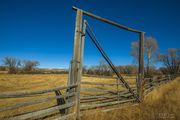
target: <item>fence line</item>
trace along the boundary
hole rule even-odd
[[[144,80],[146,81],[144,87],[144,94],[146,95],[147,94],[155,88],[155,87],[168,82],[169,81],[170,81],[176,78],[178,76],[176,75],[167,75],[169,76],[164,76],[158,79],[157,77],[156,79],[150,78],[145,78]],[[150,82],[147,82],[148,81]]]

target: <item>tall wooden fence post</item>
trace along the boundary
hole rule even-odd
[[[140,102],[142,102],[143,98],[143,84],[144,80],[143,82],[144,74],[144,32],[140,32],[139,48],[139,65],[138,74],[137,87],[137,91],[138,97]]]
[[[80,89],[81,69],[82,71],[81,66],[81,45],[82,29],[82,10],[78,9],[77,11],[76,18],[75,28],[74,43],[73,57],[72,62],[72,71],[70,80],[70,84],[76,84],[78,85],[76,89],[75,88],[75,92],[77,92],[77,95],[75,100],[76,100],[75,110],[76,114],[76,119],[79,120],[80,118],[80,111],[79,113],[80,105]]]
[[[82,74],[83,62],[84,48],[84,43],[86,28],[86,20],[84,20],[83,25],[83,30],[81,35],[81,39],[80,54],[80,63],[79,70],[80,74],[78,80],[79,78],[78,82],[77,97],[77,105],[76,112],[77,112],[76,115],[77,113],[76,119],[79,120],[80,120],[80,99],[81,85],[81,80]]]

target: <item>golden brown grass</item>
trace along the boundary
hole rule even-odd
[[[99,112],[95,114],[89,114],[89,112],[87,112],[82,116],[82,120],[180,120],[180,114],[179,116],[180,110],[180,77],[179,77],[175,80],[170,82],[159,87],[155,89],[145,97],[144,102],[139,105],[135,106],[129,106],[124,108],[118,109],[108,112]]]
[[[179,93],[180,87],[180,78],[177,78],[177,79],[167,84],[165,84],[154,90],[146,96],[144,101],[141,105],[135,106],[129,106],[125,108],[119,109],[113,111],[107,112],[101,112],[94,114],[88,114],[91,112],[86,112],[82,117],[83,120],[139,120],[154,120],[163,119],[168,120],[168,119],[172,120],[176,120],[180,119],[179,113],[180,109],[180,97]],[[45,90],[43,89],[53,88],[66,85],[67,80],[69,75],[65,74],[48,74],[26,75],[16,75],[0,74],[0,92],[15,92],[26,91]],[[55,105],[56,105],[56,100],[53,100],[48,102],[36,105],[20,108],[19,108],[15,110],[3,112],[0,112],[0,119],[2,119],[4,115],[5,116],[12,115],[16,113],[21,113],[28,112],[49,107]],[[47,93],[49,94],[40,95],[35,97],[31,97],[12,99],[1,99],[0,102],[0,107],[6,106],[10,106],[15,104],[27,101],[32,101],[32,100],[45,98],[49,96],[55,96],[55,94],[53,93]],[[116,83],[116,80],[113,78],[105,78],[87,77],[83,77],[81,81],[95,82],[112,83]],[[135,80],[129,80],[128,82],[133,86],[134,86]],[[93,86],[86,85],[82,85],[82,88],[90,88]],[[111,87],[107,88],[106,86],[106,89],[114,89]]]

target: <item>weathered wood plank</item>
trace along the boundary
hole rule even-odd
[[[87,96],[81,97],[81,100],[86,100],[100,98],[114,98],[118,96],[118,95],[103,95],[99,96],[97,95],[95,96]],[[123,92],[125,93],[119,94],[119,98],[120,97],[126,97],[124,96],[128,97],[126,96],[131,96],[132,94],[128,92]]]
[[[103,107],[112,105],[121,104],[123,103],[135,101],[137,99],[128,99],[130,100],[119,101],[111,102],[99,104],[85,105],[81,106],[81,109],[91,109],[99,107]]]
[[[68,86],[55,88],[43,90],[39,90],[30,92],[6,92],[0,93],[0,97],[1,99],[4,98],[12,98],[21,97],[25,97],[31,95],[42,94],[50,92],[53,92],[58,90],[62,90],[66,89],[73,88],[77,87],[76,83],[75,85]]]
[[[112,100],[116,100],[117,102],[117,97],[113,98],[100,98],[92,99],[82,100],[81,103],[83,104],[87,104],[96,102],[101,101]]]
[[[107,86],[111,86],[124,85],[122,83],[116,84],[117,83],[112,84],[114,83],[107,83],[93,82],[80,82],[83,84],[96,85]]]
[[[114,98],[118,96],[116,95],[106,95],[102,96],[87,96],[81,97],[81,100],[86,100],[89,99],[87,100],[91,99],[102,98]]]
[[[142,91],[143,87],[143,84],[142,84],[144,77],[144,32],[140,32],[139,37],[140,38],[139,43],[139,65],[138,72],[137,87],[137,91],[138,99],[141,103],[143,99],[143,92],[142,94],[143,90]]]
[[[109,92],[115,94],[117,94],[117,91],[116,90],[112,91],[114,90],[104,90],[96,88],[83,88],[82,87],[81,92]]]
[[[68,108],[73,106],[75,102],[70,102],[72,103],[67,103],[63,105],[53,107],[45,109],[39,111],[35,111],[30,113],[28,113],[14,117],[10,118],[10,120],[24,120],[30,118],[36,117],[41,116],[39,117],[46,116],[46,114],[50,113],[56,110]]]
[[[84,12],[82,13],[91,17],[102,21],[109,24],[116,26],[116,27],[124,29],[129,31],[139,33],[143,31],[136,30],[128,27],[127,27],[123,25],[121,25],[112,21],[109,20],[96,15],[86,11],[82,10]],[[81,10],[78,8],[73,6],[73,9],[77,11],[77,10]]]
[[[112,100],[116,99],[116,101],[124,99],[128,99],[133,96],[130,92],[129,94],[126,94],[122,95],[124,94],[119,95],[119,98],[116,94],[116,96],[111,96],[113,97],[109,96],[105,97],[101,96],[93,97],[95,98],[91,97],[90,99],[85,99],[81,100],[81,104],[82,103],[94,102],[101,101]]]

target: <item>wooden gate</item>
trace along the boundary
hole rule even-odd
[[[133,101],[135,100],[139,102],[142,101],[142,82],[144,75],[144,32],[127,27],[114,22],[109,20],[93,14],[75,7],[72,8],[76,11],[76,13],[75,34],[74,35],[74,50],[72,59],[71,63],[70,76],[69,74],[68,86],[73,85],[71,84],[76,84],[78,85],[76,89],[73,89],[68,92],[77,92],[76,103],[76,118],[80,120],[80,110],[83,109],[95,108],[104,106],[117,104],[125,102]],[[86,20],[83,20],[83,15],[86,15],[101,21],[123,29],[126,30],[139,34],[139,67],[137,81],[137,91],[135,91],[135,89],[130,87],[129,85],[117,70],[116,68],[103,49],[99,43],[92,29]],[[83,82],[81,83],[82,72],[83,60],[84,48],[84,44],[85,36],[86,32],[101,54],[102,56],[107,62],[113,71],[116,75],[116,79],[117,83],[112,84]],[[100,89],[96,87],[97,88],[86,88],[81,90],[81,84],[100,85],[116,86],[117,89],[114,91]],[[100,98],[105,99],[105,100],[109,98],[116,98],[116,100],[112,102],[99,102],[92,105],[88,105],[90,101],[91,102],[95,102]],[[81,94],[83,90],[90,91],[94,91],[98,94],[85,95]],[[127,91],[120,91],[119,89],[119,85],[121,85],[127,89]],[[124,93],[126,94],[127,93],[126,97],[127,98],[125,101],[120,101],[120,99],[122,100]],[[111,95],[103,94],[99,94],[100,93],[98,92],[103,92],[111,93]],[[84,103],[88,103],[82,106],[80,105]],[[89,99],[95,99],[94,101],[92,100],[89,101]]]

